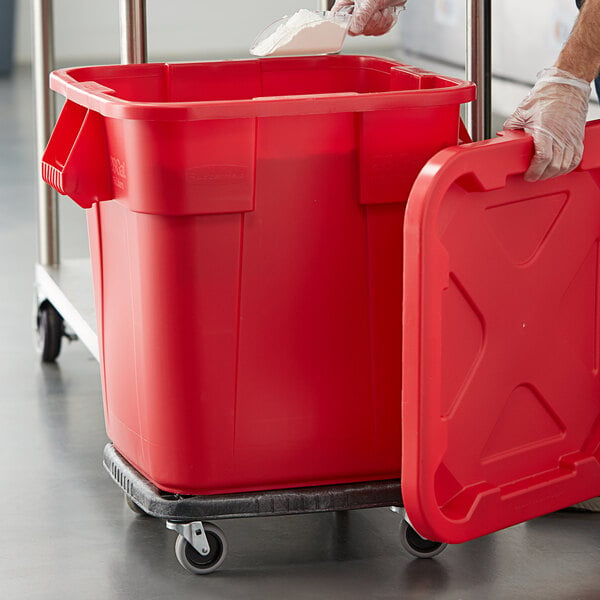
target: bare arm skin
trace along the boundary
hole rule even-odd
[[[570,35],[554,66],[589,82],[596,78],[600,70],[600,0],[586,0],[581,9],[580,14]]]

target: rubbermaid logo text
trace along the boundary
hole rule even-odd
[[[224,184],[235,185],[247,181],[250,175],[248,167],[236,165],[206,165],[197,167],[189,168],[186,173],[188,182],[196,184]]]
[[[124,181],[126,178],[126,173],[125,162],[115,156],[111,156],[110,159],[114,185],[120,189],[124,189],[125,185]]]

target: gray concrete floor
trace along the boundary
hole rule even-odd
[[[600,596],[600,514],[558,513],[458,546],[451,546],[435,560],[415,560],[402,551],[397,536],[399,517],[386,509],[354,511],[344,516],[329,514],[221,521],[228,538],[231,553],[219,572],[200,578],[183,571],[173,555],[174,535],[158,520],[135,516],[124,504],[122,495],[101,467],[102,448],[107,441],[104,430],[98,365],[79,342],[67,345],[55,365],[41,365],[34,350],[31,323],[36,242],[32,96],[29,71],[19,71],[10,79],[0,80],[0,472],[4,484],[0,500],[0,596],[7,599],[48,600],[70,598],[102,600],[184,598],[223,599],[305,598],[482,600],[529,599],[599,600]],[[82,212],[66,200],[61,204],[63,257],[86,252],[86,237]]]

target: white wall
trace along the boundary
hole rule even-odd
[[[578,13],[574,0],[499,0],[492,4],[492,110],[495,114],[509,115],[528,92],[541,69],[553,64],[567,38]],[[398,28],[398,40],[409,61],[432,70],[458,77],[464,77],[464,69],[466,30],[466,0],[410,0],[407,10],[402,14]],[[591,95],[592,101],[588,115],[589,119],[600,119],[600,107],[596,102],[595,90]]]
[[[217,58],[247,57],[250,44],[259,31],[275,19],[304,7],[317,9],[320,5],[317,0],[147,0],[148,39],[149,59],[153,61],[182,60],[197,60]],[[76,65],[90,62],[101,63],[119,62],[119,37],[118,0],[54,0],[55,48],[57,65]],[[30,62],[31,50],[31,0],[17,0],[16,62],[21,64]],[[379,38],[365,38],[349,39],[345,47],[348,51],[381,54],[393,51],[397,40],[397,30]]]
[[[577,11],[574,0],[501,0],[492,4],[492,68],[495,76],[507,78],[523,83],[532,83],[541,69],[553,64],[576,19]],[[454,64],[464,64],[466,31],[466,0],[411,0],[409,8],[402,17],[399,28],[402,35],[402,42],[405,49]]]

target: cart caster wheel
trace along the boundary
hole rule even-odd
[[[142,507],[137,504],[133,499],[126,494],[125,495],[125,501],[130,510],[136,514],[142,516],[150,516],[145,512]]]
[[[201,555],[182,535],[178,535],[175,545],[175,552],[177,559],[183,568],[194,574],[202,575],[212,573],[220,567],[226,558],[228,546],[224,532],[218,527],[207,522],[204,526],[204,530],[209,544],[210,550],[206,556]]]
[[[64,332],[64,322],[61,316],[49,302],[45,302],[38,308],[37,317],[37,348],[43,363],[49,363],[54,362],[61,350],[61,343]]]
[[[406,520],[403,520],[400,526],[401,544],[406,551],[417,558],[431,558],[441,553],[447,547],[447,543],[431,541],[421,537]]]

